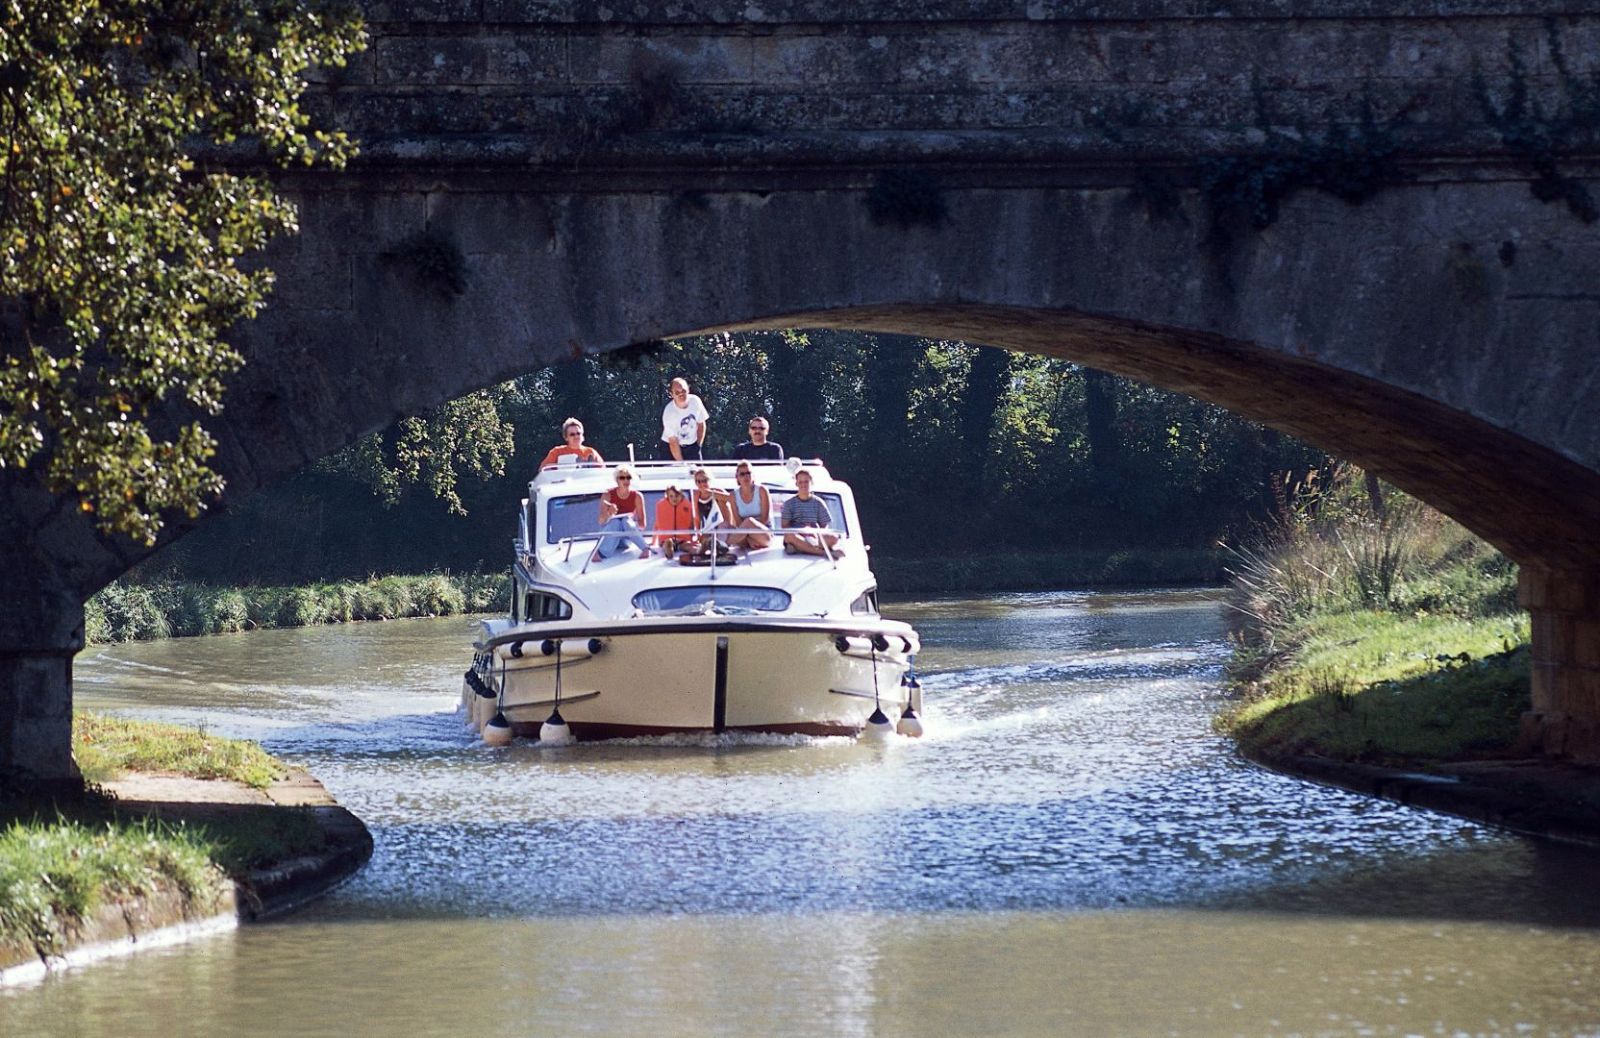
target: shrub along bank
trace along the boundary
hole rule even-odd
[[[262,628],[300,627],[342,622],[445,615],[502,610],[509,608],[509,577],[504,573],[455,575],[436,573],[423,575],[374,577],[365,581],[340,581],[293,587],[231,587],[167,580],[138,583],[118,581],[102,590],[86,603],[85,634],[90,644],[234,632]]]
[[[201,918],[215,911],[229,880],[242,879],[251,869],[324,851],[327,835],[310,812],[292,808],[258,807],[220,813],[201,826],[165,820],[132,810],[93,786],[74,798],[40,797],[23,788],[0,789],[0,966],[37,955],[59,955],[102,906],[159,895],[179,898],[185,918]],[[289,771],[253,742],[219,738],[176,726],[124,720],[80,713],[74,722],[74,753],[90,782],[105,782],[127,772],[158,771],[203,778],[227,778],[261,789]]]
[[[1348,475],[1325,492],[1302,494],[1252,545],[1238,550],[1229,572],[1240,623],[1229,675],[1241,701],[1218,720],[1247,753],[1272,760],[1310,754],[1339,760],[1414,765],[1506,753],[1516,740],[1520,715],[1528,708],[1528,620],[1515,604],[1515,567],[1498,552],[1448,519],[1391,490],[1373,502]]]

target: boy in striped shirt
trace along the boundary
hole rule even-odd
[[[794,475],[797,495],[784,503],[781,513],[781,526],[787,530],[804,527],[827,529],[832,527],[831,515],[825,503],[811,493],[812,476],[803,469]],[[837,545],[839,538],[836,534],[823,532],[812,533],[786,532],[784,538],[786,553],[824,556],[843,554]]]

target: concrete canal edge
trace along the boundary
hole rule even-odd
[[[190,899],[167,885],[148,894],[109,902],[71,931],[65,947],[47,955],[32,947],[0,944],[0,987],[37,980],[57,970],[232,930],[242,923],[264,921],[292,911],[333,890],[356,873],[372,855],[373,842],[369,831],[355,815],[337,804],[321,783],[304,771],[295,771],[263,791],[225,780],[204,780],[162,775],[132,775],[104,785],[117,796],[120,807],[194,825],[227,810],[274,808],[306,811],[320,831],[324,847],[317,853],[295,857],[253,869],[243,877],[219,880],[209,898]],[[209,906],[201,913],[194,911],[197,900]]]
[[[1419,808],[1449,814],[1525,834],[1600,849],[1600,770],[1535,758],[1502,759],[1429,764],[1426,771],[1333,760],[1314,756],[1269,757],[1241,750],[1241,755],[1255,764],[1277,772]]]

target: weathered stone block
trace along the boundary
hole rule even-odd
[[[375,25],[381,33],[386,23],[402,24],[409,23],[476,22],[483,18],[483,0],[362,0],[361,9],[368,22]],[[525,6],[536,7],[541,5],[536,2]]]
[[[566,82],[569,78],[568,55],[569,40],[561,37],[518,36],[490,39],[485,47],[484,68],[484,82],[490,85],[540,85]]]
[[[574,83],[627,84],[648,76],[662,76],[676,84],[721,83],[748,83],[752,81],[752,40],[746,36],[670,34],[658,37],[608,36],[575,36],[570,45],[571,78]]]
[[[375,83],[381,86],[401,84],[416,86],[461,85],[482,85],[485,81],[489,65],[488,42],[480,37],[426,37],[388,37],[377,40],[374,49]]]

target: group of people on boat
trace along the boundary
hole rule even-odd
[[[632,548],[644,559],[656,552],[690,563],[722,552],[755,551],[771,546],[774,533],[781,529],[786,553],[832,557],[842,553],[827,504],[811,492],[812,475],[802,468],[794,474],[796,494],[781,506],[777,530],[773,527],[771,496],[767,488],[755,482],[750,460],[785,460],[782,446],[768,438],[771,423],[758,413],[748,421],[749,439],[734,448],[736,486],[730,492],[720,489],[704,466],[692,470],[693,487],[688,492],[670,483],[655,508],[654,534],[648,537],[644,495],[631,487],[636,475],[628,464],[614,470],[615,485],[602,495],[599,514],[601,536],[593,555],[598,561]],[[681,377],[671,380],[669,401],[663,411],[657,461],[702,461],[708,414],[702,401]],[[579,464],[604,464],[599,451],[585,444],[583,422],[573,416],[562,423],[563,443],[549,450],[540,468],[559,465],[570,456]]]
[[[772,522],[772,500],[768,488],[756,482],[749,460],[741,460],[735,470],[736,486],[727,492],[716,486],[710,471],[698,466],[692,472],[693,488],[688,494],[671,482],[656,505],[653,527],[646,525],[644,493],[633,490],[634,470],[627,464],[617,466],[613,473],[616,484],[602,495],[599,508],[600,538],[593,555],[598,561],[634,547],[641,558],[650,558],[654,552],[692,562],[723,550],[747,553],[772,546],[774,533],[782,531],[785,553],[832,557],[843,553],[826,501],[812,492],[813,476],[803,468],[794,474],[796,494],[782,504],[776,529]]]
[[[682,377],[673,379],[670,385],[670,397],[662,413],[662,428],[655,457],[661,461],[704,461],[703,447],[709,414],[699,396],[689,392],[689,384]],[[583,423],[575,417],[569,417],[562,425],[562,443],[550,449],[541,464],[541,469],[559,464],[564,457],[574,457],[579,464],[603,464],[604,460],[598,450],[584,443],[585,431]],[[782,445],[769,439],[770,424],[765,417],[758,414],[751,417],[748,425],[749,439],[735,446],[732,458],[754,460],[784,460],[786,456]]]

